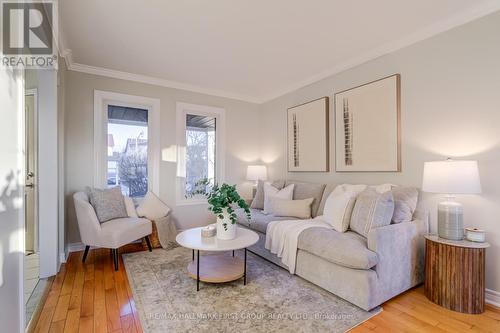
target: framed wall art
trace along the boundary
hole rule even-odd
[[[289,108],[287,111],[287,136],[288,158],[288,172],[325,172],[329,171],[329,97],[323,97],[316,100]]]
[[[401,172],[400,139],[401,135],[400,122],[400,75],[396,74],[391,76],[340,92],[335,94],[335,126],[336,172]]]

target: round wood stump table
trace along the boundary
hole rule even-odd
[[[485,253],[488,243],[478,243],[465,240],[456,241],[440,238],[436,235],[426,235],[425,292],[426,297],[433,302],[448,309],[459,312],[471,314],[478,314],[484,312],[485,299]]]

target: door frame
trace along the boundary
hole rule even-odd
[[[26,89],[25,92],[24,97],[29,96],[33,96],[34,98],[34,157],[35,172],[34,183],[35,184],[34,188],[35,192],[34,199],[34,215],[35,223],[34,234],[35,232],[34,245],[35,253],[39,252],[39,248],[38,244],[39,240],[38,234],[39,228],[38,200],[39,193],[38,188],[39,181],[38,180],[38,135],[39,131],[38,126],[38,88],[33,88],[31,89]],[[24,135],[26,139],[26,118],[25,120],[25,128]],[[24,110],[26,110],[26,105],[24,105]],[[26,169],[25,173],[29,171]],[[25,164],[25,169],[26,167],[26,162]]]

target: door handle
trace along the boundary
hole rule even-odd
[[[30,188],[34,188],[34,184],[30,183],[32,184],[26,184],[25,187]]]

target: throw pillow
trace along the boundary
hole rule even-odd
[[[269,203],[272,197],[273,198],[277,198],[281,199],[292,200],[293,196],[294,184],[289,185],[283,189],[279,190],[270,184],[268,183],[264,183],[264,207],[263,212],[264,214],[268,214],[273,213],[271,212]]]
[[[374,188],[369,188],[359,194],[356,200],[350,222],[350,228],[362,236],[367,237],[370,230],[374,228],[385,226],[390,224],[394,211],[394,201],[392,192],[390,191],[382,193],[377,192]]]
[[[330,194],[326,200],[323,212],[323,220],[332,225],[333,229],[339,232],[346,232],[349,227],[352,212],[356,199],[358,193],[357,193],[342,186],[337,186]]]
[[[144,198],[137,208],[137,212],[138,216],[147,218],[152,221],[159,219],[165,216],[170,212],[170,208],[158,198],[155,194],[151,192],[147,192],[146,196]]]
[[[256,192],[251,204],[251,208],[256,209],[264,209],[264,181],[260,180],[259,180],[257,184]],[[284,180],[273,181],[272,186],[273,186],[279,190],[283,188],[284,184]]]
[[[290,200],[271,197],[268,208],[274,216],[287,217],[293,217],[301,219],[311,219],[311,206],[315,198],[311,198],[299,200]]]
[[[392,218],[392,223],[396,223],[409,222],[413,219],[413,215],[416,209],[418,200],[418,190],[413,187],[396,187],[392,189],[392,193],[394,198],[394,206],[395,204],[394,212]]]
[[[128,217],[127,211],[125,205],[124,198],[121,192],[121,187],[115,187],[110,189],[87,189],[89,200],[95,211],[98,219],[101,223],[114,219],[119,218],[124,218]]]
[[[132,198],[128,197],[124,197],[124,200],[127,213],[128,217],[138,217],[136,210],[135,204]]]

